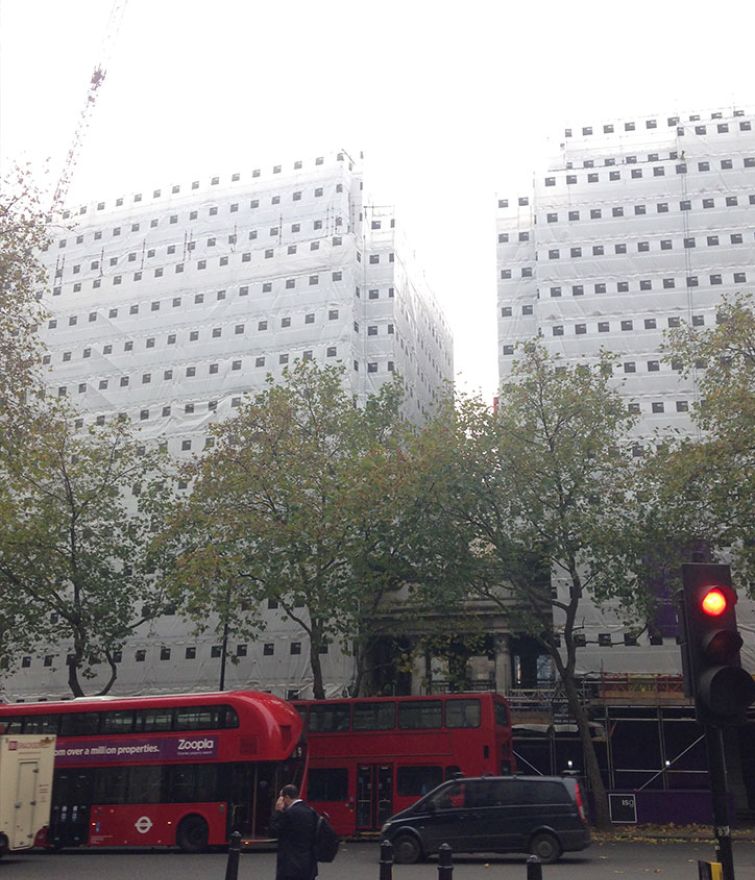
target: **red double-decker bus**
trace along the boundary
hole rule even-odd
[[[0,706],[0,733],[55,733],[57,741],[50,827],[40,844],[55,848],[71,847],[176,846],[191,852],[226,843],[235,829],[249,842],[269,839],[268,825],[275,799],[283,783],[302,783],[305,767],[301,719],[291,704],[267,693],[233,692],[127,698],[97,698]]]
[[[515,770],[509,708],[505,698],[493,692],[419,697],[359,698],[293,702],[305,721],[308,757],[306,797],[317,809],[327,812],[336,830],[343,835],[357,835],[377,831],[386,819],[453,775],[507,774]]]

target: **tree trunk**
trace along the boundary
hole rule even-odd
[[[318,622],[312,621],[310,632],[310,663],[313,676],[313,694],[314,698],[320,700],[325,699],[325,695],[320,654],[320,650],[322,646],[322,630]]]
[[[74,697],[84,697],[85,695],[78,680],[78,667],[80,662],[80,658],[78,655],[74,655],[73,659],[68,665],[68,685]]]
[[[361,696],[362,685],[365,674],[365,667],[368,648],[361,636],[358,636],[354,641],[354,645],[353,652],[355,664],[355,669],[353,681],[351,688],[351,696]]]
[[[605,830],[611,828],[606,791],[602,778],[593,741],[590,733],[588,716],[581,701],[575,677],[576,651],[573,636],[575,621],[583,591],[576,560],[573,554],[568,560],[571,579],[570,597],[566,615],[564,630],[567,654],[566,664],[561,659],[557,650],[552,654],[565,688],[570,712],[576,720],[582,746],[585,765],[584,771],[593,795],[594,805],[594,823],[600,829]]]
[[[597,828],[605,830],[611,827],[606,791],[600,771],[597,756],[592,738],[590,733],[588,716],[582,704],[575,680],[571,671],[564,670],[562,677],[566,692],[570,712],[576,720],[582,746],[585,764],[584,771],[593,795],[594,803],[594,821]]]
[[[110,652],[106,650],[105,654],[108,664],[110,667],[110,676],[108,681],[102,689],[98,692],[97,696],[103,696],[109,693],[117,678],[117,666]]]

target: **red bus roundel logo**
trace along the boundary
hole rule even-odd
[[[145,815],[137,819],[134,826],[140,834],[145,834],[149,832],[153,826],[153,822],[149,817]]]

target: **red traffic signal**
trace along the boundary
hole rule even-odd
[[[704,614],[715,617],[719,616],[725,612],[729,606],[729,602],[723,591],[719,587],[715,587],[708,590],[704,595],[701,601],[701,609]]]
[[[743,642],[737,627],[735,608],[737,597],[732,587],[729,567],[724,565],[704,564],[682,565],[683,590],[682,615],[684,626],[683,659],[685,692],[695,698],[697,718],[702,723],[720,725],[743,723],[747,709],[755,700],[755,679],[741,667],[740,652]]]

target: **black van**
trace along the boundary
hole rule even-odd
[[[381,837],[393,844],[395,862],[412,863],[437,852],[442,844],[448,843],[454,852],[527,852],[537,855],[544,864],[556,861],[563,852],[583,850],[590,844],[590,832],[584,806],[585,802],[578,780],[570,777],[510,776],[496,777],[457,778],[443,783],[410,807],[391,817],[381,828]]]

